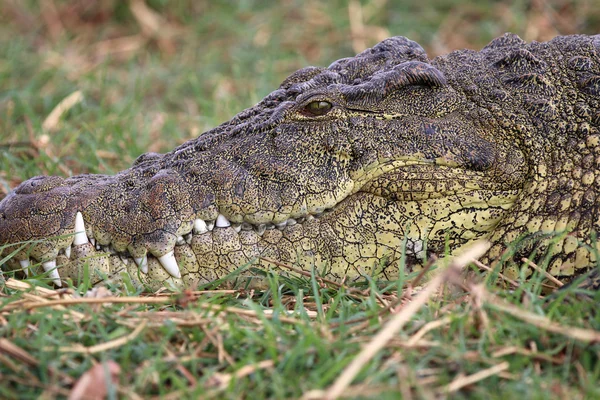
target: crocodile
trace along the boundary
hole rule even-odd
[[[565,281],[593,269],[598,261],[595,234],[600,228],[600,35],[559,36],[547,42],[526,42],[513,33],[497,37],[480,51],[460,50],[430,60],[420,44],[403,37],[391,37],[353,57],[337,60],[328,67],[306,67],[293,73],[261,101],[222,124],[164,154],[150,153],[139,156],[132,167],[115,175],[39,176],[25,181],[0,202],[0,254],[10,255],[3,268],[24,276],[39,265],[58,287],[67,279],[78,280],[87,267],[96,281],[125,278],[152,289],[161,286],[188,287],[220,279],[248,263],[289,263],[331,279],[350,282],[371,274],[384,281],[423,267],[431,255],[457,254],[474,241],[486,238],[492,245],[481,261],[495,266],[499,259],[513,258],[518,262],[502,264],[503,272],[511,276],[521,275],[520,258],[533,252],[543,259],[547,272]],[[516,240],[520,245],[507,251]]]

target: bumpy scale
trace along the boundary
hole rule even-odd
[[[410,266],[418,269],[430,253],[443,253],[446,246],[454,253],[473,240],[487,237],[493,244],[484,262],[492,262],[503,254],[507,244],[526,236],[517,258],[534,250],[549,257],[549,273],[567,279],[596,264],[595,252],[590,250],[592,232],[599,230],[600,144],[600,36],[565,36],[546,43],[526,43],[510,33],[493,41],[481,51],[457,51],[430,61],[419,45],[403,37],[390,38],[352,58],[338,60],[327,68],[307,67],[292,74],[276,90],[252,108],[166,154],[143,154],[131,168],[114,176],[36,177],[24,182],[0,203],[0,244],[5,244],[3,255],[17,250],[21,241],[33,241],[3,267],[28,273],[33,264],[40,264],[58,286],[64,278],[78,279],[86,263],[101,280],[102,275],[118,279],[126,272],[134,282],[154,288],[168,282],[182,287],[217,279],[261,255],[307,269],[326,267],[328,278],[355,278],[381,264],[380,279],[394,279],[398,274],[398,258],[405,252]]]

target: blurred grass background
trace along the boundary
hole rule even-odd
[[[600,5],[597,0],[469,1],[444,0],[304,1],[246,1],[88,0],[0,0],[0,198],[23,180],[38,174],[112,173],[128,167],[139,154],[149,151],[164,152],[222,122],[255,103],[272,90],[291,72],[306,65],[328,65],[335,59],[350,56],[391,35],[403,35],[419,42],[431,57],[461,48],[479,49],[496,36],[511,30],[527,40],[547,40],[559,34],[600,32]],[[58,122],[43,124],[55,107],[69,95],[79,90],[84,99],[64,113]]]

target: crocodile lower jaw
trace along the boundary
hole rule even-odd
[[[154,254],[147,254],[140,257],[134,257],[127,251],[118,251],[110,244],[102,244],[92,236],[92,230],[86,228],[82,213],[77,211],[73,232],[66,234],[72,236],[72,242],[65,247],[58,249],[57,254],[62,254],[71,259],[72,247],[90,244],[96,250],[118,255],[126,265],[130,259],[134,261],[142,273],[148,274],[148,256],[154,256],[169,275],[175,278],[181,278],[181,272],[174,255],[174,249],[162,255]],[[259,236],[263,236],[265,231],[275,229],[282,230],[289,226],[291,226],[318,218],[330,211],[330,209],[318,209],[316,214],[309,214],[303,217],[291,218],[276,224],[272,223],[256,225],[245,222],[241,224],[231,223],[223,214],[219,214],[216,220],[210,220],[194,219],[191,231],[177,237],[176,245],[191,244],[194,236],[210,233],[216,230],[230,228],[238,233],[242,231],[252,231]],[[57,266],[56,257],[42,262],[42,267],[56,286],[62,287],[61,278]],[[36,263],[29,258],[18,260],[23,271],[28,277],[31,265]]]

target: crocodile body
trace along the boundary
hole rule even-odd
[[[379,279],[395,279],[402,256],[412,270],[422,266],[430,254],[456,253],[472,241],[486,237],[493,245],[482,261],[491,263],[505,254],[506,245],[524,237],[515,260],[534,251],[545,257],[548,272],[566,280],[596,265],[593,232],[600,231],[600,36],[562,36],[545,43],[526,43],[515,35],[506,34],[479,51],[461,50],[429,60],[421,46],[403,37],[390,38],[351,58],[338,60],[326,68],[308,67],[295,72],[262,101],[219,126],[165,154],[143,154],[132,167],[114,176],[35,177],[21,184],[0,203],[0,244],[5,244],[3,255],[15,253],[3,268],[21,271],[40,263],[57,285],[65,278],[78,279],[85,264],[113,278],[127,272],[133,281],[153,288],[167,283],[182,287],[218,279],[259,256],[294,264],[306,270],[316,267],[331,279],[353,279],[378,267]],[[23,241],[34,241],[31,246],[18,247]]]

